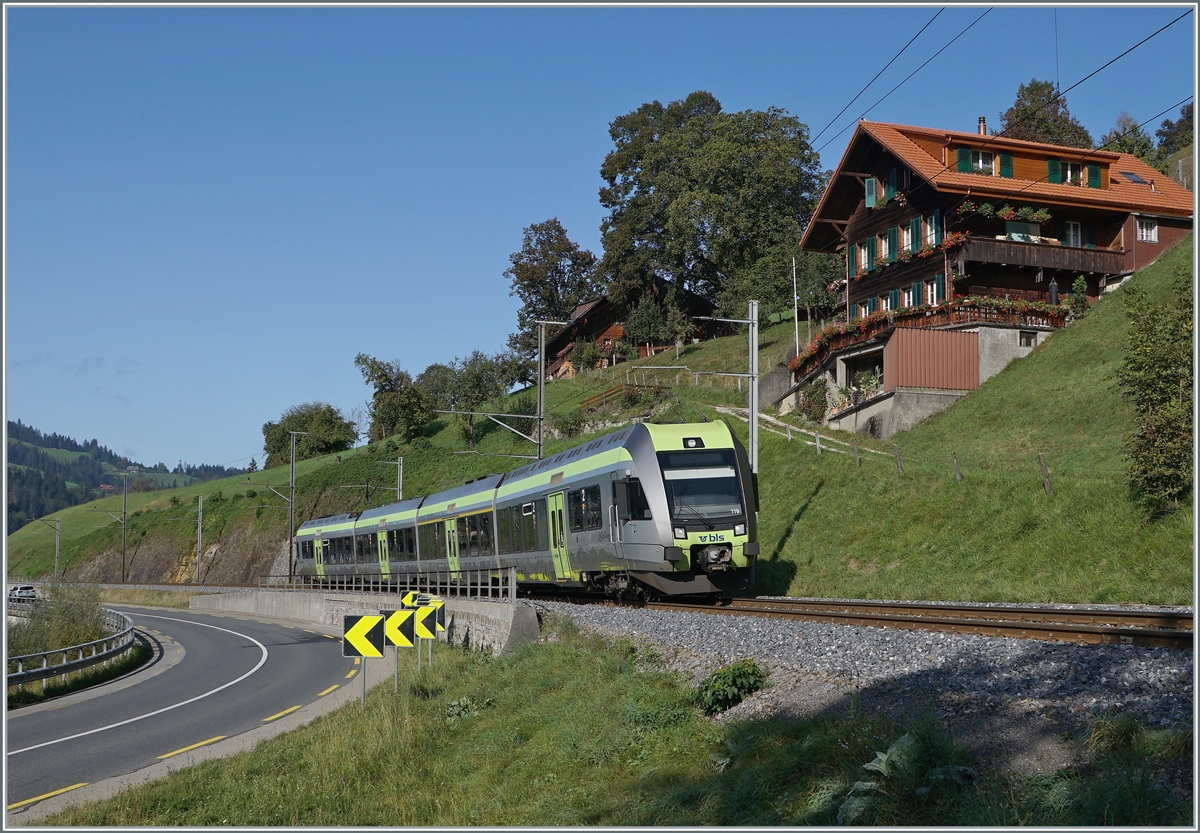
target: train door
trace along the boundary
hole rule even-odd
[[[457,519],[450,519],[445,521],[445,527],[446,555],[451,578],[456,579],[459,577],[459,557],[457,527]]]
[[[566,541],[564,503],[564,492],[558,492],[548,495],[548,512],[550,524],[550,547],[557,581],[566,581],[572,578]]]
[[[325,554],[328,542],[323,541],[318,537],[313,540],[314,556],[314,562],[316,575],[323,578],[325,575]]]
[[[388,540],[388,534],[386,530],[381,528],[377,533],[377,542],[378,558],[380,574],[385,577],[390,575],[389,553]]]
[[[633,477],[614,478],[614,507],[612,511],[616,519],[614,537],[620,557],[629,561],[662,562],[662,550],[648,501],[638,478]]]

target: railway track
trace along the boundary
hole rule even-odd
[[[1193,613],[1162,611],[1143,611],[1115,608],[1070,609],[1031,607],[854,601],[819,601],[767,598],[724,598],[714,601],[654,601],[641,604],[644,609],[808,620],[871,627],[937,631],[1096,644],[1125,644],[1193,650]]]

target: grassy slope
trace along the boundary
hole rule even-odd
[[[1101,300],[1089,315],[943,413],[896,437],[903,459],[905,478],[898,478],[889,445],[862,438],[863,466],[855,471],[850,455],[816,454],[812,447],[761,431],[760,463],[762,488],[760,592],[810,595],[1015,601],[1186,602],[1192,597],[1191,510],[1148,524],[1127,497],[1121,445],[1132,414],[1113,387],[1126,329],[1120,291]],[[526,462],[520,459],[451,453],[464,447],[456,427],[441,419],[414,445],[376,444],[344,453],[342,465],[327,456],[297,464],[297,519],[366,508],[363,488],[341,488],[370,481],[376,487],[395,484],[395,467],[380,464],[405,456],[405,495],[428,493],[488,472],[503,472]],[[641,383],[680,384],[662,419],[715,418],[711,404],[745,404],[734,378],[700,377],[700,386],[685,370],[655,369],[682,364],[693,370],[739,372],[746,368],[746,337],[737,335],[689,346],[677,360],[672,350],[653,359],[548,384],[546,398],[550,414],[575,410],[582,399],[625,380],[628,371]],[[254,534],[285,539],[288,518],[282,500],[238,477],[157,493],[129,494],[130,541],[157,534],[183,550],[194,540],[194,525],[174,519],[194,515],[194,496],[205,494],[205,542],[217,542],[227,530],[253,523]],[[63,511],[63,562],[73,564],[104,548],[120,547],[120,531],[109,516],[89,509],[120,513],[120,496]],[[9,575],[40,575],[53,566],[53,533],[38,523],[9,535]],[[1134,278],[1153,296],[1165,297],[1171,267],[1192,262],[1189,242]],[[482,423],[477,450],[493,454],[531,454],[532,445],[489,423]],[[760,341],[760,367],[765,371],[779,362],[794,336],[791,323],[764,329]],[[286,493],[287,466],[252,476]],[[1044,495],[1036,454],[1044,454],[1052,476],[1053,496]],[[950,465],[951,451],[957,454],[964,480],[956,485]],[[579,441],[548,440],[547,454]],[[369,506],[388,501],[388,493],[375,489]],[[177,495],[183,505],[171,508],[168,496]],[[528,432],[529,420],[513,423]],[[745,424],[734,424],[745,439]]]

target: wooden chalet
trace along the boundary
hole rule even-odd
[[[828,423],[887,437],[954,401],[1039,343],[1066,321],[1066,300],[1077,277],[1085,277],[1089,300],[1110,289],[1181,240],[1192,230],[1194,198],[1191,192],[1130,154],[1043,144],[988,135],[983,117],[974,133],[860,121],[801,240],[802,250],[845,253],[847,275],[835,285],[847,322],[827,330],[792,361],[793,386],[777,404],[789,410],[798,389],[821,374],[830,382]],[[903,330],[946,330],[945,335],[919,338]],[[866,369],[877,381],[867,388],[853,383]],[[902,402],[904,393],[927,394],[923,405]]]
[[[577,370],[569,359],[577,340],[585,339],[594,342],[609,362],[611,358],[613,345],[624,336],[624,328],[613,306],[605,296],[578,304],[571,313],[569,324],[545,340],[547,378],[572,378]]]

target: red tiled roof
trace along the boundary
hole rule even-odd
[[[1131,154],[1073,148],[978,134],[863,121],[858,126],[940,190],[957,192],[969,190],[982,196],[1023,197],[1035,196],[1053,200],[1185,216],[1192,216],[1195,200],[1191,192]],[[944,165],[912,140],[910,135],[937,139],[944,145],[967,143],[991,149],[1036,149],[1043,152],[1050,151],[1066,161],[1108,162],[1110,171],[1108,188],[1075,188],[1065,193],[1061,185],[1042,181],[989,177],[957,172],[953,165]],[[1137,174],[1146,184],[1133,182],[1121,175],[1122,171]]]

